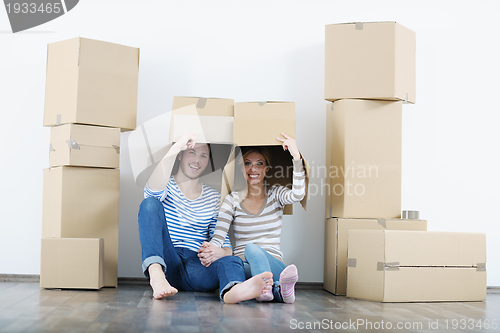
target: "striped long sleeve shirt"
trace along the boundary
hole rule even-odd
[[[244,251],[246,244],[252,243],[261,247],[276,258],[283,261],[283,255],[280,249],[280,242],[283,211],[284,206],[288,204],[292,204],[303,199],[305,195],[305,174],[302,160],[293,161],[293,188],[289,189],[280,185],[275,185],[267,189],[265,200],[260,212],[257,214],[253,214],[246,210],[239,195],[240,192],[234,192],[226,196],[220,210],[214,235],[211,242],[220,248],[228,233],[229,229],[232,223],[236,244],[234,250],[234,254],[244,259]]]
[[[174,247],[182,247],[197,251],[204,241],[209,241],[213,236],[218,215],[220,199],[220,194],[214,189],[207,185],[202,184],[202,192],[200,196],[192,201],[186,198],[178,186],[172,175],[166,188],[160,191],[151,190],[146,183],[144,191],[144,198],[153,197],[162,202],[164,209],[167,224],[171,240]],[[231,247],[228,236],[223,241],[223,247]]]

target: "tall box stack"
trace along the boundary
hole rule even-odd
[[[355,298],[385,302],[464,301],[478,301],[486,299],[486,247],[484,234],[440,232],[427,232],[427,221],[401,218],[402,103],[415,103],[415,68],[416,42],[415,33],[395,22],[328,24],[325,34],[325,100],[333,102],[327,106],[326,181],[325,265],[324,288],[333,293]]]
[[[41,288],[71,288],[94,289],[117,286],[119,189],[120,175],[119,166],[120,132],[136,129],[139,56],[139,49],[112,43],[82,38],[74,38],[48,45],[46,90],[44,126],[51,126],[49,150],[49,168],[44,169],[41,264]],[[73,262],[85,262],[85,270]]]
[[[325,253],[324,288],[334,294],[345,295],[347,276],[347,231],[354,229],[405,230],[427,230],[426,221],[401,219],[401,171],[402,149],[402,104],[415,102],[415,68],[416,40],[414,32],[395,22],[358,23],[326,25],[325,30],[325,100],[330,101],[326,108],[326,160],[327,172],[325,186]]]

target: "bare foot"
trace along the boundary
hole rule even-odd
[[[229,291],[224,294],[223,298],[225,303],[230,304],[237,303],[246,300],[252,299],[257,297],[261,295],[267,291],[265,290],[270,290],[272,286],[272,272],[265,272],[254,276],[247,280],[242,283],[234,285]]]
[[[153,295],[154,299],[160,299],[174,295],[179,291],[174,287],[172,287],[166,279],[162,266],[159,264],[153,264],[148,267],[150,278],[150,284],[153,290]]]

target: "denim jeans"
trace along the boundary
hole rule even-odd
[[[237,283],[242,283],[245,279],[245,275],[242,261],[239,257],[231,256],[225,256],[215,261],[208,268],[202,265],[195,251],[186,248],[173,246],[166,221],[163,205],[159,200],[150,197],[143,200],[140,206],[138,222],[143,261],[142,266],[145,276],[149,278],[148,267],[155,262],[162,266],[168,281],[171,285],[179,290],[188,291],[214,291],[218,288],[221,301],[224,293]]]
[[[254,244],[247,244],[245,247],[245,259],[244,263],[245,273],[247,279],[258,274],[268,271],[272,272],[273,276],[273,291],[274,299],[280,302],[284,302],[280,290],[280,285],[279,278],[281,273],[286,267],[284,263],[271,255],[266,251],[260,247]]]

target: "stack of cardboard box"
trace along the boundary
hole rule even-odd
[[[365,286],[373,287],[372,276],[358,264],[367,262],[350,252],[358,247],[365,247],[367,251],[356,251],[367,255],[378,246],[383,246],[383,236],[376,238],[382,243],[375,245],[371,242],[351,241],[350,232],[362,233],[371,230],[407,238],[417,237],[419,231],[427,231],[427,222],[422,220],[401,219],[401,166],[402,144],[402,103],[415,103],[415,74],[416,38],[414,32],[395,22],[328,24],[325,31],[325,99],[332,102],[327,105],[327,130],[326,159],[327,171],[325,187],[326,206],[325,261],[324,288],[335,294],[375,300],[386,300],[394,298],[373,297],[373,290]],[[455,300],[454,296],[440,294],[433,298],[428,293],[423,297],[414,297],[415,293],[408,293],[410,280],[403,279],[399,282],[408,287],[399,289],[398,301],[433,300]],[[450,253],[455,246],[443,251],[443,259]],[[481,266],[485,259],[479,255],[476,262]],[[390,282],[385,281],[385,289],[391,289]],[[417,252],[421,248],[417,246],[411,250]],[[377,262],[370,267],[376,270]],[[397,232],[392,230],[414,230]],[[375,288],[383,288],[379,283]],[[474,295],[475,299],[483,296]],[[425,266],[430,263],[419,263]]]
[[[51,126],[49,168],[44,170],[41,263],[41,288],[71,288],[94,289],[117,286],[119,185],[120,179],[119,164],[120,142],[120,131],[134,130],[136,125],[139,54],[139,49],[121,45],[83,38],[74,39],[48,44],[46,92],[44,126]]]

